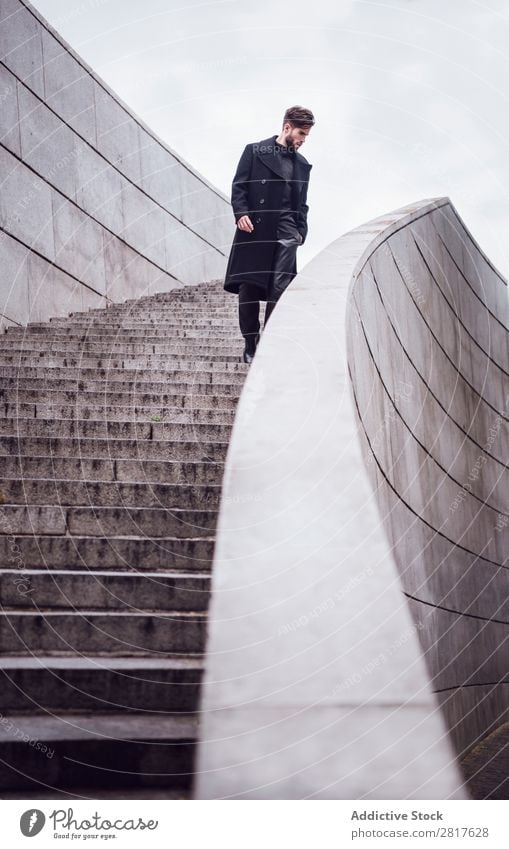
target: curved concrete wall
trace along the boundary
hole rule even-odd
[[[283,295],[262,337],[242,393],[227,457],[215,553],[196,789],[196,798],[468,798],[454,745],[460,729],[450,717],[457,710],[469,741],[489,727],[478,712],[475,721],[467,716],[473,691],[465,689],[444,715],[437,690],[464,685],[472,673],[501,679],[504,624],[493,623],[487,641],[476,614],[493,615],[505,587],[498,537],[479,517],[473,531],[469,521],[489,509],[482,502],[503,471],[499,463],[486,482],[476,481],[470,512],[457,510],[443,533],[437,532],[454,493],[449,486],[449,471],[463,481],[505,395],[500,367],[505,363],[507,338],[500,323],[506,305],[504,284],[460,229],[447,198],[418,203],[379,218],[339,238],[303,269]],[[503,427],[491,454],[508,455]],[[422,251],[440,283],[432,283],[418,250]],[[474,385],[493,405],[483,412]],[[455,607],[470,612],[467,618],[446,611]],[[462,321],[446,311],[447,297]],[[481,548],[486,559],[473,577]],[[478,342],[494,360],[483,362]],[[459,548],[446,541],[453,533]],[[397,402],[401,416],[390,411]]]
[[[18,0],[2,0],[0,7],[0,252],[2,268],[0,286],[2,324],[25,323],[170,289],[178,285],[220,278],[226,265],[225,249],[229,247],[234,229],[229,199],[204,179],[147,128],[94,73],[29,4]]]
[[[442,706],[459,754],[509,718],[509,468],[509,305],[507,284],[477,245],[450,202],[429,209],[391,234],[372,253],[352,285],[351,296],[356,320],[349,323],[348,355],[365,454],[412,616],[417,624],[434,689]]]

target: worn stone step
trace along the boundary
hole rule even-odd
[[[0,418],[0,433],[9,435],[52,436],[75,438],[126,439],[163,441],[170,440],[196,441],[201,443],[228,441],[232,427],[231,423],[220,424],[191,422],[181,423],[169,421],[163,422],[139,422],[117,420],[109,421],[104,420],[50,419],[37,419],[33,417]]]
[[[90,331],[86,325],[69,325],[68,323],[57,326],[45,324],[31,325],[21,327],[13,326],[6,329],[5,338],[15,339],[29,337],[55,337],[81,335],[83,339],[96,334],[112,336],[118,335],[122,339],[129,335],[135,338],[145,335],[146,331],[138,326],[137,322],[132,321],[128,327],[123,321],[104,323],[92,323]],[[211,315],[199,317],[195,315],[186,317],[169,313],[165,315],[161,312],[158,317],[160,323],[158,327],[154,326],[153,333],[154,337],[165,336],[170,329],[215,329],[222,330],[226,328],[225,332],[231,332],[230,328],[238,329],[238,318],[232,314],[225,314],[221,316]]]
[[[101,507],[96,505],[75,507],[63,507],[56,505],[15,505],[3,504],[2,509],[2,519],[0,523],[0,534],[64,534],[68,531],[72,535],[81,535],[101,537],[109,535],[117,535],[128,536],[136,534],[149,538],[164,537],[187,538],[210,537],[214,532],[217,521],[217,510],[191,510],[137,507]]]
[[[37,611],[4,608],[0,613],[0,655],[15,654],[37,656],[42,654],[57,655],[67,655],[71,653],[122,656],[153,656],[184,653],[200,654],[204,651],[206,628],[206,615],[201,612],[146,610],[142,613],[82,609],[73,613],[41,608]]]
[[[84,420],[88,419],[110,421],[152,422],[157,423],[163,422],[190,423],[232,424],[234,419],[234,410],[190,406],[179,409],[169,407],[154,405],[150,407],[144,406],[86,406],[78,404],[70,405],[47,404],[43,402],[39,403],[20,403],[0,404],[0,417],[11,418],[25,417],[56,420],[63,419],[73,419]]]
[[[113,314],[108,310],[102,315],[95,313],[78,313],[67,318],[50,319],[47,323],[36,322],[27,324],[28,332],[48,332],[69,328],[73,330],[91,327],[123,328],[132,329],[141,324],[147,327],[159,327],[163,325],[177,326],[180,320],[184,323],[191,324],[195,323],[207,326],[211,321],[215,327],[218,322],[225,322],[238,330],[238,322],[237,305],[227,307],[211,304],[204,308],[194,305],[184,305],[156,308],[118,311]]]
[[[49,369],[40,361],[36,366],[20,366],[14,365],[0,366],[0,377],[9,379],[28,378],[35,378],[43,380],[47,377],[51,379],[59,379],[86,380],[106,382],[129,382],[134,383],[145,380],[152,380],[156,382],[175,381],[180,383],[185,382],[211,382],[228,383],[232,381],[244,382],[249,366],[241,362],[235,363],[225,363],[217,362],[213,364],[202,361],[199,363],[178,361],[171,364],[171,368],[162,370],[118,369],[109,368],[107,369],[81,368],[77,372],[75,368],[57,367]]]
[[[0,510],[0,518],[4,531],[0,538],[0,567],[23,570],[29,568],[58,569],[83,569],[100,570],[113,569],[123,571],[134,570],[138,572],[185,570],[205,571],[210,569],[213,558],[214,537],[189,538],[161,537],[152,539],[135,536],[128,537],[117,535],[100,537],[56,535],[43,536],[31,535],[20,535],[9,532],[3,518],[4,512]]]
[[[3,474],[7,477],[90,480],[195,484],[220,484],[223,474],[224,464],[219,462],[167,461],[132,459],[121,459],[115,460],[103,458],[34,456],[30,457],[11,456],[2,458]]]
[[[8,714],[0,725],[0,755],[3,765],[0,775],[0,787],[12,790],[33,789],[41,786],[46,790],[53,788],[63,789],[81,786],[98,787],[137,787],[156,786],[189,787],[192,779],[198,726],[196,717],[179,714],[164,716],[137,714],[96,714],[91,717],[76,713],[64,713],[59,715],[28,717]]]
[[[14,356],[28,355],[44,357],[72,355],[79,355],[83,357],[93,357],[151,355],[168,355],[184,353],[190,356],[196,355],[202,357],[211,354],[231,353],[237,351],[242,347],[239,339],[210,337],[210,339],[194,339],[185,337],[150,343],[141,342],[131,343],[121,343],[102,346],[96,343],[78,342],[72,338],[57,340],[53,343],[48,340],[28,340],[29,344],[22,344],[21,340],[15,343],[6,341],[0,351],[2,359],[9,354]]]
[[[190,301],[186,303],[158,305],[154,303],[146,306],[140,304],[127,308],[120,307],[106,309],[101,312],[92,310],[73,314],[67,317],[60,317],[50,318],[46,326],[52,327],[61,325],[72,326],[86,322],[120,324],[124,322],[133,322],[138,318],[150,321],[172,319],[181,316],[185,319],[201,318],[205,319],[217,316],[235,318],[237,313],[237,304],[235,299],[230,299],[230,303],[209,301],[206,305]],[[29,323],[28,327],[41,326],[40,322]]]
[[[72,657],[30,657],[22,656],[0,657],[0,713],[4,715],[9,712],[39,714],[48,711],[54,712],[79,710],[84,713],[128,712],[141,711],[163,717],[170,712],[197,712],[203,669],[202,659],[192,656],[174,656],[153,658],[111,658],[91,655]]]
[[[19,346],[64,343],[74,342],[80,345],[84,343],[97,344],[104,343],[108,348],[113,344],[138,344],[143,343],[159,344],[170,341],[175,338],[207,339],[212,338],[225,339],[238,337],[240,332],[233,322],[218,320],[216,324],[208,322],[183,322],[176,319],[175,323],[160,322],[145,329],[137,323],[137,327],[129,327],[109,325],[95,326],[80,325],[74,327],[48,328],[44,333],[41,327],[36,330],[28,328],[17,328],[17,333],[3,334],[0,338],[3,349],[13,345]]]
[[[7,351],[40,352],[57,351],[97,352],[101,355],[120,352],[131,353],[153,353],[170,351],[177,347],[188,347],[192,350],[197,345],[220,349],[227,349],[238,346],[240,340],[232,338],[232,333],[228,331],[182,330],[170,329],[165,337],[150,338],[150,334],[133,341],[114,337],[111,339],[100,336],[96,341],[86,337],[82,339],[76,336],[64,336],[52,337],[48,335],[40,337],[30,336],[8,339],[4,336],[0,336],[0,353]]]
[[[218,377],[202,373],[198,376],[186,375],[171,375],[162,380],[154,380],[150,374],[140,374],[133,380],[86,379],[82,377],[81,373],[72,377],[64,377],[58,374],[52,374],[53,370],[46,370],[44,376],[26,376],[21,373],[8,377],[0,375],[0,389],[8,400],[12,392],[29,390],[83,392],[105,394],[116,392],[139,395],[149,394],[158,396],[178,393],[219,394],[239,396],[244,380],[243,376]]]
[[[69,390],[61,390],[44,387],[33,389],[26,389],[21,386],[14,390],[10,389],[0,388],[0,402],[8,402],[14,394],[16,404],[30,403],[58,405],[77,404],[84,407],[96,406],[147,407],[152,404],[176,409],[201,407],[205,409],[219,409],[234,410],[238,401],[238,391],[231,395],[214,393],[213,387],[204,387],[208,390],[206,394],[195,391],[193,387],[188,387],[185,394],[181,392],[143,393],[137,389],[132,392],[121,392],[108,388],[107,392],[91,392],[79,389]]]
[[[239,358],[243,349],[239,347],[239,354],[213,352],[205,350],[196,351],[195,355],[188,349],[168,352],[164,355],[124,356],[113,354],[100,357],[92,352],[85,352],[72,355],[63,353],[58,355],[51,353],[40,352],[36,355],[21,351],[15,354],[3,352],[0,357],[0,367],[7,365],[53,368],[58,367],[72,368],[115,369],[131,369],[147,371],[174,368],[179,364],[187,369],[194,364],[199,368],[204,364],[208,367],[222,369],[225,364],[242,364]]]
[[[158,507],[190,509],[219,509],[221,494],[221,485],[166,484],[144,482],[134,483],[112,481],[106,482],[100,481],[56,479],[4,479],[0,483],[0,504],[9,504],[83,506],[93,505],[108,506],[138,507],[141,503],[144,507]]]
[[[0,456],[38,456],[88,458],[142,459],[171,461],[182,460],[197,462],[201,461],[224,463],[228,446],[227,442],[216,442],[208,441],[205,445],[197,438],[193,441],[159,440],[100,439],[92,438],[39,437],[0,434]]]
[[[30,570],[2,569],[0,573],[0,604],[2,608],[24,608],[35,611],[64,609],[78,611],[85,607],[97,610],[142,612],[146,609],[189,611],[205,611],[207,607],[210,591],[210,574],[197,572],[145,573],[106,571],[60,570]]]

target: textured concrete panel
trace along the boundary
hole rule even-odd
[[[27,13],[22,3],[17,0],[2,0],[0,7],[0,59],[5,63],[40,96],[44,96],[44,83],[41,29],[36,19],[31,15]]]
[[[16,323],[25,324],[29,318],[28,275],[28,264],[29,250],[19,243],[0,231],[0,251],[5,258],[1,268],[0,277],[4,298],[2,310],[4,317],[13,320],[12,316],[16,316]]]
[[[51,191],[47,183],[25,168],[21,162],[6,150],[0,147],[0,172],[2,176],[2,189],[0,193],[0,225],[9,234],[22,241],[29,248],[40,251],[52,261],[55,257],[55,249],[53,236]],[[3,242],[5,248],[11,242]]]
[[[124,181],[122,188],[121,203],[123,218],[123,226],[121,234],[127,243],[158,265],[164,267],[166,258],[165,237],[165,225],[169,215],[158,206],[136,186]],[[180,224],[179,230],[183,229]]]
[[[17,85],[15,77],[6,69],[0,65],[0,143],[14,153],[19,156],[21,151],[20,141],[19,120],[18,104],[16,87]]]
[[[31,166],[40,178],[46,181],[51,190],[54,186],[71,199],[75,199],[77,188],[77,162],[78,152],[75,133],[56,116],[24,86],[20,85],[18,89],[20,116],[21,153],[24,162]]]
[[[106,290],[106,283],[103,244],[103,228],[78,208],[63,197],[53,194],[53,223],[56,263],[64,268],[72,269],[73,273],[80,279],[92,287],[96,292],[104,294]]]
[[[141,178],[140,143],[140,128],[133,118],[120,106],[109,93],[96,86],[95,91],[95,105],[97,129],[97,141],[98,147],[105,155],[109,162],[113,164],[125,175],[138,184]]]
[[[91,77],[62,44],[50,33],[46,29],[42,29],[42,41],[44,65],[45,98],[48,105],[94,147],[97,143],[94,92],[94,82]]]
[[[48,313],[52,315],[67,315],[72,312],[81,310],[83,302],[83,286],[77,281],[73,279],[35,254],[30,252],[28,260],[29,290],[29,307],[30,321],[35,322],[44,320]]]

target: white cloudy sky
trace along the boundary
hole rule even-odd
[[[313,164],[309,194],[309,237],[299,256],[299,267],[338,235],[384,212],[423,198],[448,195],[477,239],[505,276],[509,278],[509,0],[208,0],[33,0],[35,6],[132,109],[180,154],[228,195],[238,158],[245,144],[279,132],[284,109],[295,102],[313,109],[317,122],[301,151]]]

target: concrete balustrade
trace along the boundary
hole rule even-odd
[[[221,277],[234,230],[230,201],[150,130],[85,63],[27,1],[3,0],[0,9],[0,186],[1,326],[24,324],[171,289],[183,285]]]
[[[262,338],[240,400],[226,462],[214,562],[196,798],[469,798],[459,761],[483,738],[507,719],[509,691],[506,641],[509,624],[507,553],[509,362],[507,284],[483,254],[447,197],[410,205],[359,227],[332,243],[300,272],[280,301]]]

